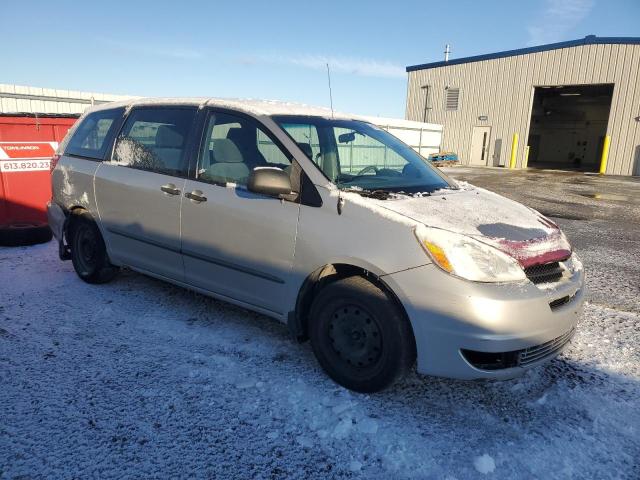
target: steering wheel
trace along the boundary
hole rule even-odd
[[[377,174],[379,169],[374,165],[369,165],[364,168],[359,172],[357,174],[358,176],[363,175],[371,171],[372,171],[376,174]]]

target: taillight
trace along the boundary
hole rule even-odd
[[[50,173],[52,173],[56,166],[59,160],[60,156],[56,154],[56,155],[53,156],[50,161]]]

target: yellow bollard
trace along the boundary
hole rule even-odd
[[[512,143],[510,162],[509,168],[513,170],[516,166],[516,162],[518,143],[518,133],[514,133]]]
[[[528,168],[528,159],[529,155],[530,147],[528,144],[525,148],[525,157],[524,159],[523,168]]]
[[[600,166],[599,175],[605,175],[606,171],[609,150],[611,138],[608,134],[604,138],[603,148],[602,150]]]

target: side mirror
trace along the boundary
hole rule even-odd
[[[252,192],[275,197],[292,193],[291,181],[288,173],[278,168],[272,167],[257,167],[249,174],[247,185],[247,189]]]

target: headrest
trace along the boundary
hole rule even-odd
[[[182,147],[184,138],[182,134],[175,130],[175,127],[168,125],[162,125],[158,127],[156,134],[156,148],[178,148]]]
[[[408,177],[415,178],[419,178],[421,177],[421,173],[419,169],[414,165],[410,163],[407,163],[404,167],[402,171],[402,175]]]
[[[226,138],[224,139],[215,139],[213,145],[212,152],[215,162],[220,163],[243,163],[244,161],[242,154],[234,142]]]
[[[310,143],[301,142],[297,142],[298,146],[309,159],[313,160],[313,152]]]
[[[237,127],[229,129],[227,133],[226,138],[231,140],[240,148],[246,148],[250,146],[257,145],[256,136],[256,128]]]

